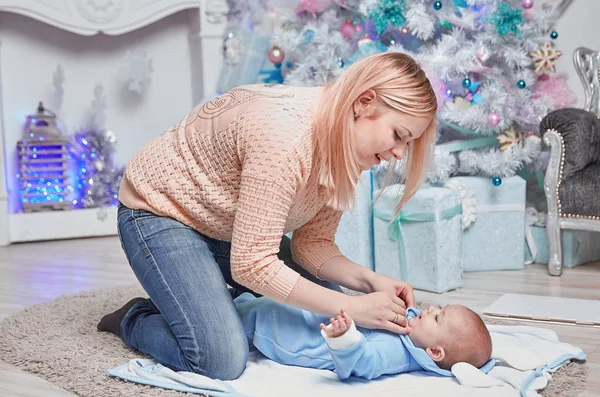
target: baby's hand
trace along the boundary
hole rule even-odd
[[[350,327],[352,320],[348,313],[344,309],[343,308],[337,318],[331,318],[330,321],[331,327],[327,327],[322,322],[320,325],[321,329],[325,332],[327,336],[331,338],[338,337],[344,334]]]

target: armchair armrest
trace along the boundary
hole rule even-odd
[[[554,110],[544,117],[540,124],[540,130],[543,136],[550,129],[557,131],[562,137],[564,153],[564,165],[561,173],[562,179],[567,178],[571,176],[579,171],[600,160],[600,120],[593,114],[585,110],[572,108]]]

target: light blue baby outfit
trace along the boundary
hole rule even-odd
[[[340,379],[345,379],[351,376],[373,379],[383,375],[389,375],[415,371],[428,371],[443,376],[453,376],[450,371],[439,368],[423,349],[415,347],[409,337],[381,330],[374,330],[353,326],[340,338],[329,338],[321,333],[320,323],[328,324],[330,318],[278,303],[265,297],[257,298],[245,292],[234,300],[242,321],[246,334],[256,348],[268,358],[282,364],[313,368],[334,370]],[[415,308],[408,308],[406,312],[407,320],[419,315],[420,311]],[[481,370],[487,373],[495,363],[490,360]]]

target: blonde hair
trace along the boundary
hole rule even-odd
[[[387,52],[366,57],[353,64],[340,76],[325,86],[315,120],[315,137],[313,143],[314,165],[318,171],[318,183],[325,187],[329,198],[328,205],[340,210],[352,208],[356,188],[361,172],[355,137],[353,103],[366,91],[373,90],[379,103],[385,107],[413,116],[431,116],[432,120],[421,136],[409,143],[405,157],[407,166],[401,181],[404,185],[396,212],[413,196],[425,178],[433,152],[436,136],[436,125],[435,116],[437,109],[437,103],[434,91],[426,75],[414,59],[405,54],[397,52]],[[385,185],[389,184],[397,161],[393,158]]]

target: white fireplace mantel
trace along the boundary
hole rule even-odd
[[[202,98],[214,92],[221,65],[221,58],[214,55],[222,49],[222,40],[226,22],[227,5],[225,0],[44,0],[0,0],[0,12],[18,14],[57,28],[82,36],[94,36],[100,34],[112,36],[123,35],[142,28],[181,11],[189,10],[189,44],[192,79],[191,95],[193,104],[197,104]],[[108,235],[116,234],[114,209],[108,209],[109,213],[98,216],[98,209],[65,211],[59,213],[47,212],[20,214],[9,214],[9,200],[6,179],[7,158],[4,125],[4,105],[0,98],[0,246],[15,242]],[[0,36],[0,49],[4,38]],[[61,224],[60,228],[55,227],[57,222]]]
[[[151,24],[165,17],[186,9],[198,8],[202,10],[200,25],[203,34],[221,35],[227,9],[226,0],[137,0],[133,1],[119,0],[0,0],[0,11],[17,13],[65,30],[81,35],[95,35],[99,33],[110,35],[118,35],[130,32]]]

